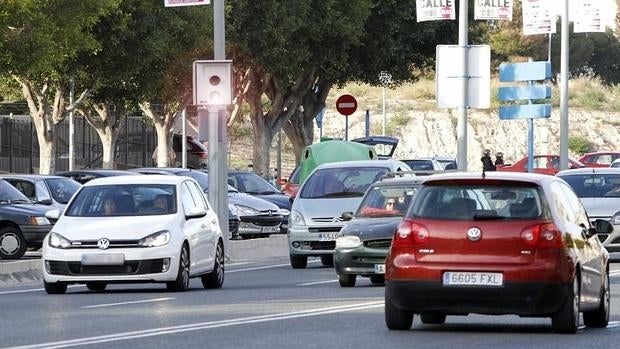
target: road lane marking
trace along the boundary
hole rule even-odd
[[[238,262],[236,263],[227,263],[226,266],[235,266],[242,265],[253,264],[253,262]]]
[[[230,273],[241,272],[258,270],[275,268],[287,266],[290,266],[290,263],[285,263],[283,264],[278,264],[265,266],[248,268],[244,269],[228,270],[226,270],[226,273]],[[315,261],[308,261],[308,263],[318,263],[319,261],[317,260]]]
[[[204,322],[191,324],[126,332],[67,340],[4,348],[8,349],[66,348],[67,347],[82,346],[90,344],[99,344],[117,341],[149,337],[193,331],[241,325],[285,320],[299,318],[333,314],[352,311],[383,307],[384,301],[376,301],[374,302],[369,302],[346,305],[305,310],[301,311],[247,317],[225,320]]]
[[[298,284],[297,286],[299,287],[304,286],[308,286],[320,284],[324,284],[329,283],[338,282],[338,279],[333,279],[335,280],[331,280],[321,281],[313,282]]]
[[[80,308],[85,309],[87,309],[98,308],[116,306],[121,305],[138,304],[145,303],[158,302],[170,300],[174,300],[176,298],[171,297],[167,297],[165,298],[149,299],[145,300],[131,301],[112,303],[94,305],[84,306]]]
[[[36,289],[28,289],[22,290],[4,291],[0,292],[0,295],[9,294],[29,293],[30,292],[44,291],[44,288],[38,288]],[[85,287],[85,285],[69,285],[68,288],[83,287]]]

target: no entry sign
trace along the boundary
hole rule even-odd
[[[357,107],[357,103],[356,99],[352,95],[347,94],[343,95],[342,95],[337,99],[336,104],[337,111],[341,114],[347,116],[352,114],[356,111]]]

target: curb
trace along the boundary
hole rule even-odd
[[[229,249],[230,249],[229,262],[252,261],[258,261],[275,257],[284,257],[288,256],[288,244],[286,235],[274,235],[267,238],[263,238],[248,240],[230,240]],[[7,286],[16,286],[23,283],[34,283],[42,281],[41,271],[43,266],[41,259],[31,259],[27,260],[12,261],[0,263],[0,287]]]

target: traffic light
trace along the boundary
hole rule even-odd
[[[232,60],[202,60],[193,62],[193,95],[194,99],[193,103],[196,105],[209,106],[223,106],[232,104]]]

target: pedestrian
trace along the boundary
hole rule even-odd
[[[485,149],[482,155],[481,160],[483,167],[483,171],[496,171],[496,167],[493,163],[493,161],[490,155],[491,151],[489,149]]]
[[[494,164],[496,168],[499,166],[504,165],[503,153],[501,152],[497,152],[495,155],[495,162]]]

